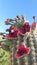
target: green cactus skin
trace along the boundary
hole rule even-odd
[[[17,51],[16,46],[19,45],[18,46],[22,44],[20,44],[22,41],[26,42],[27,47],[30,47],[31,50],[29,54],[24,56],[24,57],[17,59],[16,60],[13,56],[12,58],[13,58],[12,62],[13,64],[11,65],[36,65],[37,63],[36,59],[37,51],[36,53],[37,50],[36,45],[37,41],[36,43],[36,39],[34,35],[35,34],[30,34],[28,38],[25,40],[26,39],[23,40],[23,37],[19,36],[18,39],[18,43],[15,41],[15,43],[13,45],[13,51],[12,52],[14,56],[16,49]],[[34,41],[35,41],[35,42],[34,43]],[[12,49],[12,48],[11,47],[11,49]]]

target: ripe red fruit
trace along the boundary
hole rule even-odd
[[[25,43],[21,43],[23,44],[19,47],[17,47],[18,51],[16,51],[15,56],[15,58],[20,58],[24,56],[26,55],[24,54],[29,54],[30,52],[30,47],[26,47]]]
[[[24,34],[27,32],[30,32],[30,26],[28,22],[27,21],[24,25],[23,23],[22,29],[19,30],[19,33],[23,35]]]
[[[33,22],[31,26],[31,30],[35,30],[37,25],[37,22]]]
[[[13,29],[15,31],[11,32],[8,32],[10,33],[6,35],[7,39],[11,39],[10,40],[14,39],[18,37],[18,30],[15,25]]]

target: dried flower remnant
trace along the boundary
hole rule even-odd
[[[20,16],[19,15],[15,17],[19,18],[17,19],[20,20]]]
[[[15,20],[12,19],[7,19],[7,21],[11,22]]]
[[[15,20],[16,24],[18,21],[16,17]]]
[[[5,24],[8,25],[10,23],[7,21],[5,21]]]
[[[35,23],[36,17],[36,16],[33,16],[34,21]]]

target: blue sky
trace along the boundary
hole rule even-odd
[[[33,22],[32,16],[35,15],[37,18],[37,0],[0,0],[0,32],[5,32],[5,30],[10,26],[6,26],[4,22],[7,18],[15,18],[17,14],[18,15],[23,15],[21,14],[25,15],[28,20],[29,20],[30,24]]]

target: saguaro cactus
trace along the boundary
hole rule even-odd
[[[34,25],[30,28],[30,25],[29,22],[28,23],[26,19],[24,19],[24,16],[22,16],[22,19],[19,16],[16,16],[16,19],[13,20],[11,19],[7,19],[7,21],[5,22],[6,23],[6,25],[11,25],[11,27],[9,29],[6,30],[10,33],[6,35],[6,36],[8,40],[11,40],[12,41],[12,44],[10,45],[11,65],[37,65],[37,37],[35,37],[35,34],[34,34],[35,33],[33,29],[35,28],[31,29],[31,28],[34,27]],[[25,47],[24,50],[26,50],[26,51],[24,51],[24,56],[21,57],[20,53],[23,54],[23,52],[19,50],[20,52],[19,53],[20,58],[16,58],[15,55],[18,50],[16,47],[18,47],[18,48],[23,48],[21,45],[22,42],[24,42],[26,44],[27,48]],[[27,55],[28,52],[26,49],[30,47],[30,53]],[[36,32],[36,36],[37,36],[37,32]],[[13,21],[15,21],[15,23]],[[35,18],[35,17],[32,17]],[[13,30],[13,33],[12,30]],[[35,27],[37,27],[35,26]],[[34,20],[35,21],[35,20]],[[21,21],[21,22],[20,21]],[[35,30],[36,31],[36,30]],[[33,32],[34,32],[34,33]],[[17,51],[16,51],[17,50]],[[22,52],[22,53],[21,53]]]

